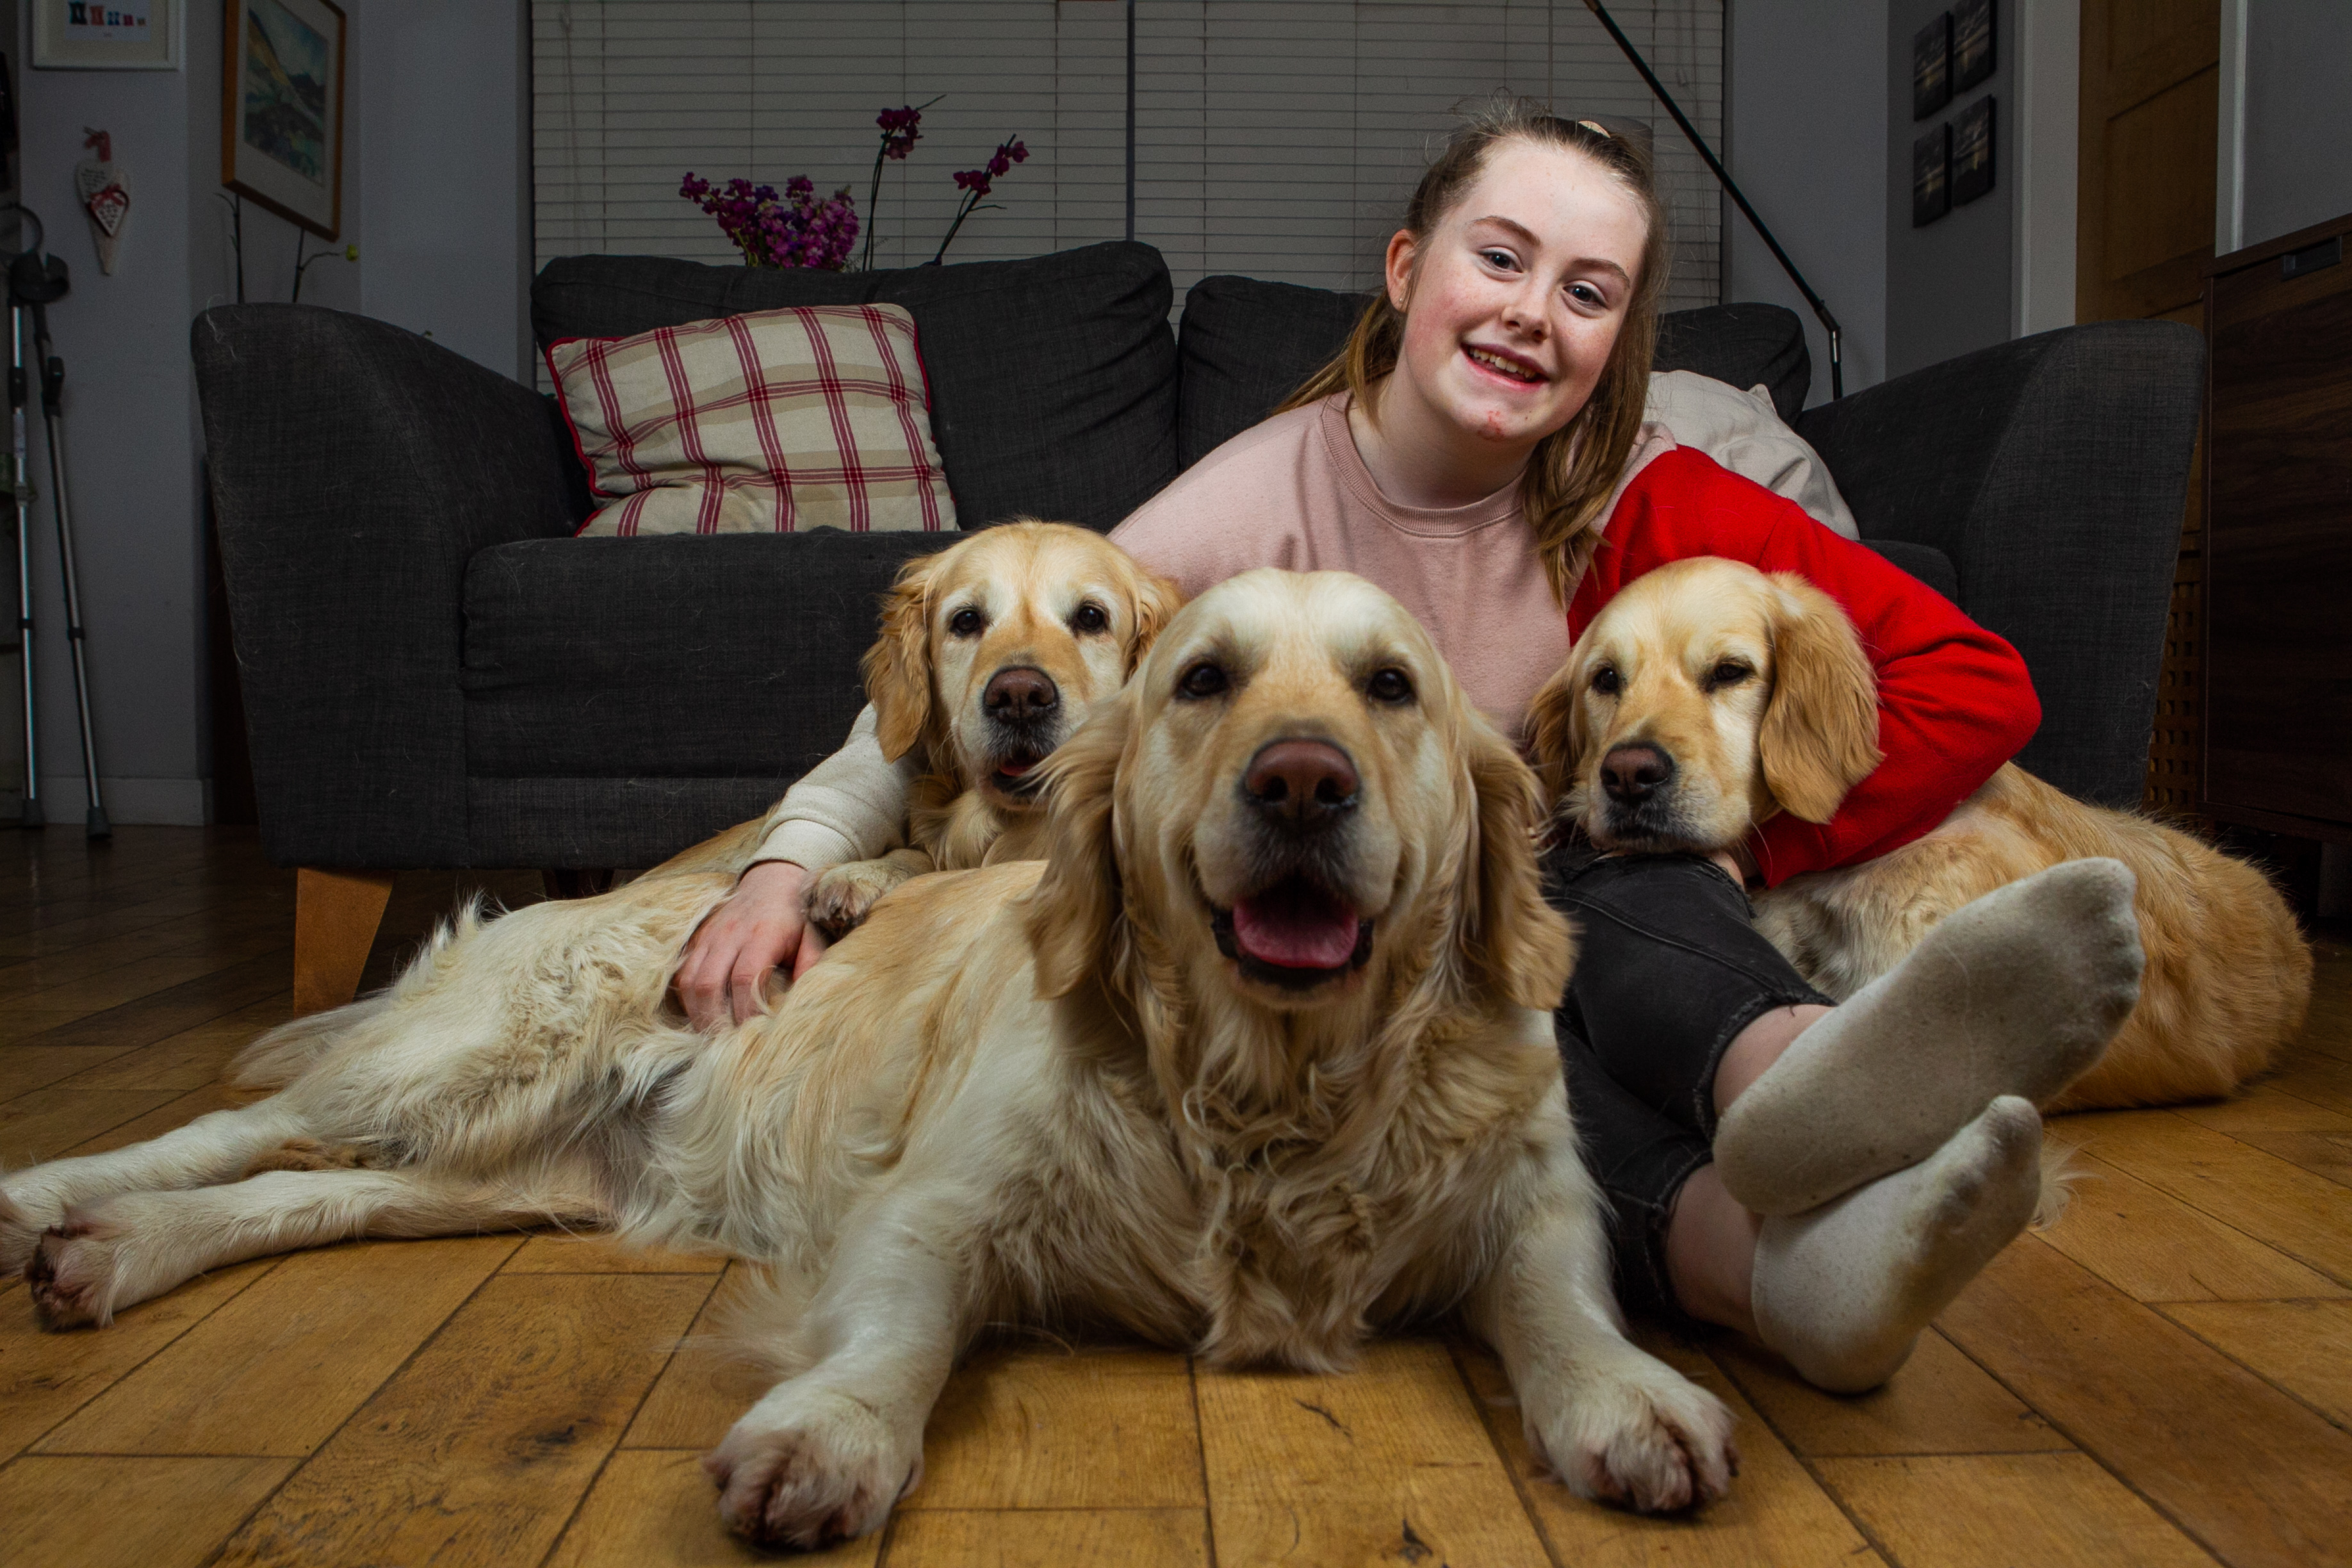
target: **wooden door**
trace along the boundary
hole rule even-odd
[[[2164,318],[2202,328],[2203,270],[2213,256],[2219,81],[2220,0],[2082,0],[2078,181],[2077,321]],[[2197,614],[2202,567],[2202,441],[2192,470],[2161,672],[2145,799],[2151,810],[2193,814],[2199,795],[2200,725]]]
[[[2207,407],[2209,526],[2206,531],[2204,691],[2210,702],[2202,807],[2210,816],[2314,838],[2352,841],[2352,684],[2343,678],[2347,631],[2344,585],[2352,580],[2352,381],[2344,371],[2352,359],[2352,216],[2342,217],[2223,257],[2210,282],[2207,327],[2213,354]]]

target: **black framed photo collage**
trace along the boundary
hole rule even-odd
[[[1995,180],[1995,99],[1990,92],[1968,103],[1948,120],[1933,125],[1914,140],[1912,164],[1912,226],[1925,226],[1993,190]],[[1938,15],[1914,35],[1912,45],[1912,97],[1914,121],[1935,118],[1958,98],[1993,76],[1997,63],[1995,38],[1997,0],[1963,0]]]

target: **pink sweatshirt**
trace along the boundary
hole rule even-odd
[[[1178,580],[1189,597],[1255,566],[1347,571],[1364,576],[1394,597],[1428,627],[1472,702],[1516,736],[1530,699],[1569,655],[1570,633],[1520,511],[1517,481],[1465,508],[1434,510],[1402,506],[1382,496],[1350,436],[1344,393],[1273,417],[1217,447],[1117,527],[1110,536],[1143,563]]]

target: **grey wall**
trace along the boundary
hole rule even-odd
[[[360,304],[363,312],[425,334],[494,370],[528,380],[530,353],[527,301],[530,251],[528,5],[521,0],[400,0],[371,10],[371,47],[360,63],[367,82],[371,132],[365,153],[373,241]]]
[[[2352,114],[2347,114],[2347,97],[2352,97],[2352,5],[2345,0],[2249,0],[2246,20],[2242,244],[2250,247],[2352,211]]]
[[[118,822],[201,822],[209,769],[197,408],[185,341],[193,313],[234,291],[219,187],[220,0],[190,0],[180,69],[173,71],[20,71],[24,199],[47,221],[47,247],[71,267],[73,293],[50,310],[57,349],[68,365],[66,461],[77,532],[100,775]],[[34,515],[42,782],[51,820],[79,822],[84,801],[52,521],[45,494]],[[85,125],[110,130],[133,198],[115,276],[102,274],[71,183]],[[248,206],[246,220],[248,297],[286,299],[297,237],[291,226]],[[362,201],[358,175],[362,91],[354,75],[346,80],[345,238],[355,237]],[[338,259],[313,267],[304,299],[356,308],[358,269]],[[354,59],[364,47],[364,0],[345,0]],[[22,6],[15,49],[29,67],[29,6]],[[47,452],[37,433],[31,465],[46,493]]]
[[[1847,392],[1874,384],[1887,374],[1886,228],[1883,203],[1887,176],[1887,101],[1878,89],[1886,54],[1886,16],[1877,5],[1851,0],[1727,0],[1727,165],[1789,254],[1842,324]],[[1724,298],[1782,303],[1805,320],[1813,364],[1812,403],[1831,395],[1826,335],[1761,240],[1727,200],[1722,227],[1727,241]]]
[[[77,531],[101,777],[115,821],[190,823],[205,819],[211,768],[203,570],[200,416],[185,345],[194,314],[238,297],[227,207],[220,198],[221,0],[187,0],[183,68],[171,72],[18,71],[25,199],[48,221],[48,247],[72,268],[73,294],[51,311],[58,346],[68,367],[67,459]],[[301,302],[374,314],[420,331],[507,374],[528,374],[528,67],[525,0],[340,0],[348,16],[342,223],[336,246],[359,245],[357,263],[332,255],[307,270]],[[79,822],[84,801],[50,513],[44,495],[34,514],[43,787],[51,821]],[[70,184],[84,125],[110,130],[133,201],[116,276],[103,276]],[[290,297],[299,234],[293,226],[247,203],[243,213],[246,300],[283,302]],[[0,748],[0,812],[15,812],[18,773]],[[29,62],[28,20],[15,26],[16,61]],[[16,724],[13,659],[0,712]],[[45,477],[46,453],[36,434],[32,470]]]
[[[1926,120],[1912,120],[1911,50],[1914,33],[1949,5],[1951,0],[1888,0],[1885,44],[1886,374],[1890,378],[2011,338],[2014,321],[2012,269],[2017,21],[2013,4],[2000,3],[1996,21],[1997,64],[1994,75]],[[1990,193],[1920,229],[1911,226],[1911,162],[1913,142],[1989,92],[1995,98],[1995,185]]]

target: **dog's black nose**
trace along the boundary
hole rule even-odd
[[[1349,757],[1337,746],[1321,741],[1286,740],[1269,743],[1257,752],[1242,780],[1245,795],[1252,805],[1287,826],[1304,828],[1324,826],[1355,807],[1360,783]]]
[[[1648,743],[1621,745],[1608,752],[1601,765],[1602,787],[1611,799],[1629,803],[1642,802],[1674,777],[1676,770],[1671,758],[1660,749]]]
[[[1058,689],[1045,673],[1033,668],[1018,667],[998,671],[988,683],[983,693],[983,706],[990,717],[1016,723],[1036,720],[1051,712],[1058,705]]]

